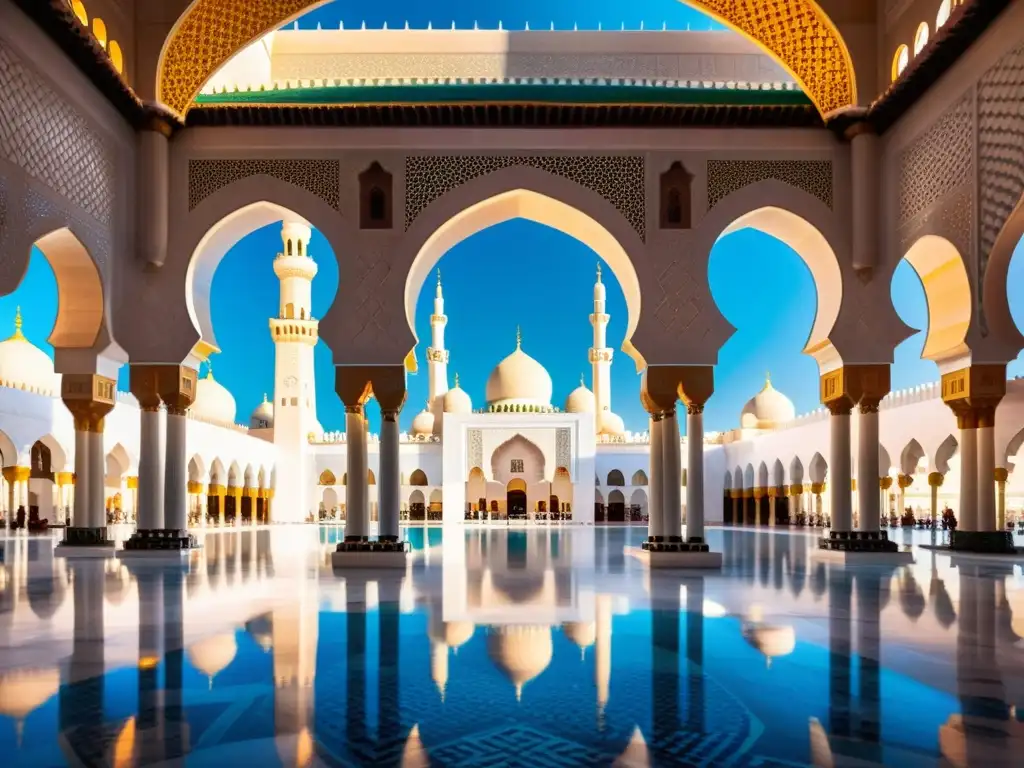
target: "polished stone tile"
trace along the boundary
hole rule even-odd
[[[403,572],[335,572],[329,556],[343,532],[334,526],[211,531],[186,563],[54,558],[54,537],[4,539],[0,583],[0,752],[5,766],[113,765],[384,766],[669,766],[1018,765],[1024,727],[1017,713],[1024,689],[1024,574],[1016,563],[968,561],[920,547],[936,539],[928,532],[899,532],[916,557],[912,566],[843,566],[816,558],[815,534],[711,529],[711,546],[725,554],[723,571],[704,573],[651,572],[623,551],[642,542],[646,529],[626,526],[582,529],[416,528],[407,531],[415,552]]]

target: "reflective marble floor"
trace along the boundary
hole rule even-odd
[[[127,561],[55,558],[51,537],[0,540],[0,766],[530,766],[983,766],[1024,765],[1024,727],[1016,706],[1024,703],[1024,581],[1020,565],[954,559],[916,546],[913,567],[844,567],[816,561],[813,534],[712,529],[709,542],[726,554],[721,574],[651,574],[623,550],[639,544],[646,532],[641,526],[580,529],[410,528],[416,558],[406,573],[335,574],[328,558],[342,530],[309,526],[208,533],[189,563],[175,567]],[[914,546],[931,542],[928,532],[906,532]]]

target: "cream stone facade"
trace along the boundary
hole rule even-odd
[[[804,259],[817,285],[818,311],[805,351],[818,362],[827,419],[831,529],[825,548],[878,543],[877,477],[893,348],[910,333],[891,307],[889,278],[905,258],[921,276],[930,310],[925,356],[938,364],[943,402],[956,414],[961,463],[958,540],[964,548],[999,546],[996,482],[1006,387],[1005,366],[1024,346],[1009,310],[1006,274],[1024,229],[1020,56],[1024,2],[859,4],[794,0],[741,4],[704,0],[691,3],[749,39],[661,33],[598,36],[524,31],[513,38],[527,56],[492,57],[506,36],[469,30],[449,34],[467,47],[450,83],[434,83],[451,64],[431,60],[414,83],[397,56],[428,54],[442,46],[424,32],[376,31],[359,49],[387,66],[374,85],[363,62],[337,57],[358,31],[278,31],[316,3],[300,0],[251,3],[235,0],[12,1],[0,4],[0,294],[15,291],[34,244],[53,267],[61,301],[51,341],[63,401],[74,416],[74,467],[78,500],[70,543],[103,541],[105,417],[116,409],[113,382],[120,365],[129,364],[139,415],[139,548],[164,538],[188,548],[190,431],[200,364],[218,349],[209,309],[212,278],[220,259],[243,235],[272,222],[321,231],[345,265],[337,299],[314,331],[332,349],[350,439],[345,457],[352,536],[362,545],[369,535],[369,449],[364,410],[371,393],[384,412],[378,479],[381,543],[391,545],[398,536],[403,446],[397,424],[405,398],[405,373],[420,364],[412,321],[415,301],[442,254],[487,226],[518,217],[557,227],[592,248],[614,273],[627,299],[625,353],[644,376],[643,399],[650,415],[651,543],[703,547],[702,526],[719,505],[726,464],[706,474],[702,408],[713,391],[718,352],[733,331],[715,305],[706,280],[708,253],[723,234],[750,226],[784,241]],[[256,43],[242,58],[268,58],[263,77],[278,89],[234,92],[231,58]],[[275,462],[237,459],[302,491],[307,464],[283,481],[280,443]],[[305,461],[293,441],[311,424],[308,408],[290,431],[287,461]],[[533,66],[555,49],[568,57],[539,77]],[[294,54],[310,38],[323,43],[322,61]],[[664,76],[644,69],[653,52],[667,54]],[[715,76],[690,77],[693,60],[711,62]],[[688,512],[687,538],[671,509],[685,501]],[[689,444],[681,445],[679,399],[685,404]],[[620,57],[636,56],[637,69],[621,73]],[[599,375],[594,386],[598,414],[604,409]],[[573,461],[589,462],[581,436]],[[615,420],[598,416],[597,433]],[[846,493],[857,479],[857,505]]]

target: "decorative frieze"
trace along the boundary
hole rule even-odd
[[[318,197],[335,210],[340,209],[340,164],[338,160],[320,159],[194,159],[189,161],[188,173],[189,185],[189,211],[193,209],[205,199],[222,188],[242,179],[258,175],[270,176],[303,189]]]
[[[483,469],[483,443],[482,430],[478,429],[471,429],[467,431],[468,447],[467,457],[469,465],[467,471],[475,467]]]
[[[558,428],[556,432],[556,467],[562,467],[571,472],[572,462],[572,430],[569,428]]]
[[[707,167],[708,210],[712,208],[730,194],[750,185],[763,181],[773,179],[789,184],[819,199],[829,208],[833,208],[833,169],[831,160],[708,160]]]

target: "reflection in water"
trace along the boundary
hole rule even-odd
[[[770,532],[711,531],[728,562],[722,575],[648,573],[622,549],[639,542],[643,529],[424,529],[408,572],[336,574],[329,568],[330,536],[311,528],[211,533],[190,562],[172,567],[139,560],[54,559],[50,539],[7,539],[0,583],[0,750],[15,765],[158,765],[190,755],[208,763],[261,766],[718,765],[1013,765],[1020,752],[1021,725],[1016,716],[1024,593],[1019,572],[920,552],[915,567],[850,569],[815,559],[812,537]]]

